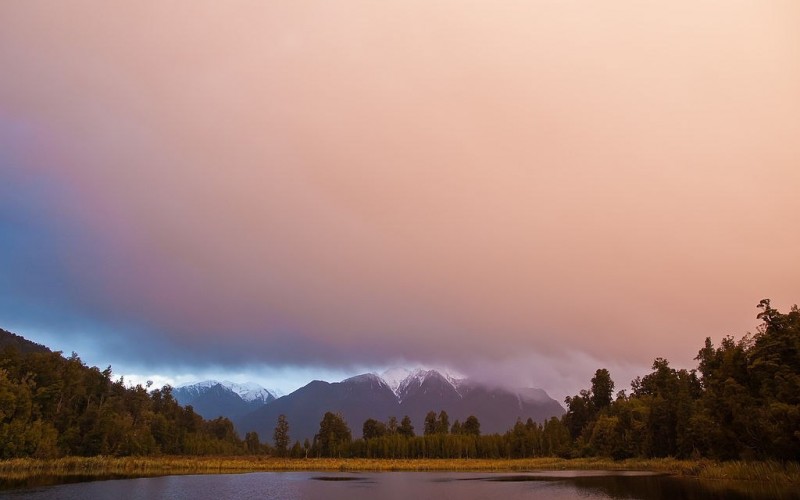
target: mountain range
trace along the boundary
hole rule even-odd
[[[196,412],[207,419],[212,419],[222,415],[231,419],[242,416],[260,408],[276,399],[276,394],[254,383],[241,384],[225,381],[208,380],[196,383],[186,384],[174,388],[172,394],[179,403],[184,406],[191,405]]]
[[[316,380],[285,396],[276,399],[270,391],[262,389],[268,396],[247,401],[232,388],[235,384],[210,381],[180,387],[174,390],[175,398],[183,404],[192,404],[197,412],[207,419],[222,415],[232,419],[240,435],[253,431],[258,433],[262,441],[270,441],[279,415],[285,415],[290,425],[290,436],[292,440],[312,439],[317,432],[324,413],[328,411],[341,413],[355,437],[360,436],[364,421],[371,418],[386,422],[392,415],[399,420],[408,414],[417,434],[422,434],[425,415],[430,411],[446,411],[452,423],[474,415],[480,420],[482,433],[502,433],[511,428],[518,419],[540,421],[564,414],[564,408],[541,389],[508,390],[468,379],[459,379],[435,370],[402,370],[406,377],[397,377],[398,371],[386,372],[383,377],[373,373],[363,374],[333,383]]]
[[[279,415],[286,415],[292,440],[312,439],[317,432],[324,413],[328,411],[341,413],[355,437],[360,437],[364,420],[374,418],[385,422],[393,416],[400,420],[406,415],[410,417],[416,433],[422,435],[425,415],[430,411],[446,411],[452,424],[456,419],[462,422],[471,414],[479,419],[483,434],[503,433],[514,425],[517,419],[540,421],[564,414],[564,408],[541,389],[510,390],[426,369],[407,370],[402,368],[385,371],[381,376],[370,372],[333,383],[316,380],[285,396],[278,397],[277,391],[271,391],[256,384],[209,380],[175,387],[171,393],[182,406],[191,405],[197,413],[209,420],[222,416],[230,418],[241,436],[255,430],[263,442],[270,442]],[[48,348],[0,328],[0,349],[13,348],[22,353],[51,352]]]

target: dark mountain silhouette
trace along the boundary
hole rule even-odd
[[[360,375],[337,383],[314,381],[292,393],[276,400],[269,405],[234,420],[240,434],[255,430],[264,441],[270,440],[279,415],[285,414],[289,423],[291,440],[312,439],[317,432],[324,413],[328,411],[341,413],[356,438],[361,435],[364,421],[371,417],[384,422],[392,415],[399,420],[407,414],[411,419],[417,434],[423,434],[425,415],[430,411],[447,411],[451,423],[457,420],[464,422],[468,416],[474,415],[480,420],[482,433],[502,433],[511,428],[518,418],[525,420],[529,418],[541,422],[553,416],[562,416],[564,408],[540,389],[527,389],[516,391],[490,387],[474,381],[449,379],[435,370],[418,370],[405,379],[394,392],[384,380],[373,374]]]
[[[237,384],[213,381],[208,381],[180,387],[173,388],[173,396],[183,406],[192,406],[195,412],[207,419],[212,419],[222,416],[232,419],[252,412],[275,400],[275,396],[265,389],[258,387],[245,392],[246,388]]]
[[[371,418],[386,420],[389,416],[396,415],[398,402],[396,396],[385,382],[375,375],[368,374],[358,376],[336,383],[332,383],[316,380],[288,395],[280,398],[264,407],[235,420],[239,432],[257,431],[263,441],[270,441],[279,415],[286,414],[290,427],[289,432],[291,440],[311,439],[318,431],[320,423],[325,412],[341,413],[356,437],[361,434],[361,426],[366,419]]]

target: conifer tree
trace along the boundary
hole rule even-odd
[[[289,425],[285,415],[281,414],[277,420],[277,424],[274,430],[273,436],[273,440],[276,452],[278,456],[286,456],[290,442],[289,429]]]

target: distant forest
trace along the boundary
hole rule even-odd
[[[429,411],[422,429],[414,429],[408,417],[381,422],[370,418],[360,426],[362,437],[354,440],[348,423],[334,412],[321,415],[320,431],[312,441],[291,443],[291,422],[280,416],[272,436],[237,435],[231,422],[225,418],[206,420],[175,401],[169,386],[153,390],[140,386],[127,388],[123,380],[112,380],[110,367],[105,370],[86,366],[76,354],[66,357],[0,329],[0,458],[111,455],[208,455],[265,454],[296,457],[449,458],[521,458],[543,456],[577,457],[602,456],[615,458],[654,457],[800,460],[800,312],[795,304],[786,315],[771,307],[767,299],[759,303],[761,325],[756,332],[737,340],[728,336],[716,347],[708,337],[697,355],[697,369],[672,369],[666,359],[656,358],[651,372],[632,381],[630,391],[614,392],[615,385],[608,370],[598,368],[587,389],[566,399],[567,414],[544,422],[519,421],[504,434],[482,435],[477,417],[451,423],[445,411]]]

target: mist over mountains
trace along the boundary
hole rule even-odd
[[[285,415],[290,425],[291,440],[312,439],[319,429],[320,420],[326,411],[341,413],[355,436],[360,436],[363,422],[371,417],[386,422],[390,417],[410,416],[417,434],[422,434],[424,418],[429,411],[446,411],[452,422],[474,415],[480,420],[482,433],[502,433],[512,427],[517,419],[540,421],[564,414],[564,408],[543,390],[532,388],[509,390],[469,379],[462,379],[434,370],[418,369],[414,370],[394,369],[386,372],[381,376],[371,373],[355,376],[339,382],[313,381],[288,395],[278,398],[270,391],[253,384],[248,385],[249,391],[242,390],[243,386],[227,382],[207,381],[195,384],[188,384],[174,389],[173,394],[181,404],[192,405],[197,412],[207,418],[226,416],[233,420],[240,435],[255,430],[264,442],[270,439],[279,414]]]
[[[173,387],[172,395],[181,406],[189,406],[205,419],[214,419],[221,416],[229,418],[234,424],[240,436],[256,431],[263,442],[270,442],[279,414],[285,415],[290,425],[291,440],[313,439],[324,413],[329,411],[342,414],[355,437],[361,436],[363,421],[372,418],[385,422],[391,417],[401,420],[405,415],[409,416],[417,434],[422,434],[424,418],[429,411],[446,411],[452,424],[456,420],[463,422],[472,414],[479,419],[483,434],[502,433],[511,428],[518,419],[542,422],[550,417],[564,415],[565,409],[542,389],[528,388],[513,390],[476,380],[463,378],[435,370],[394,368],[381,374],[367,373],[336,382],[315,380],[287,395],[280,397],[278,391],[267,389],[257,384],[210,380]],[[6,331],[0,329],[0,348],[13,347],[21,352],[51,352],[48,348]]]

